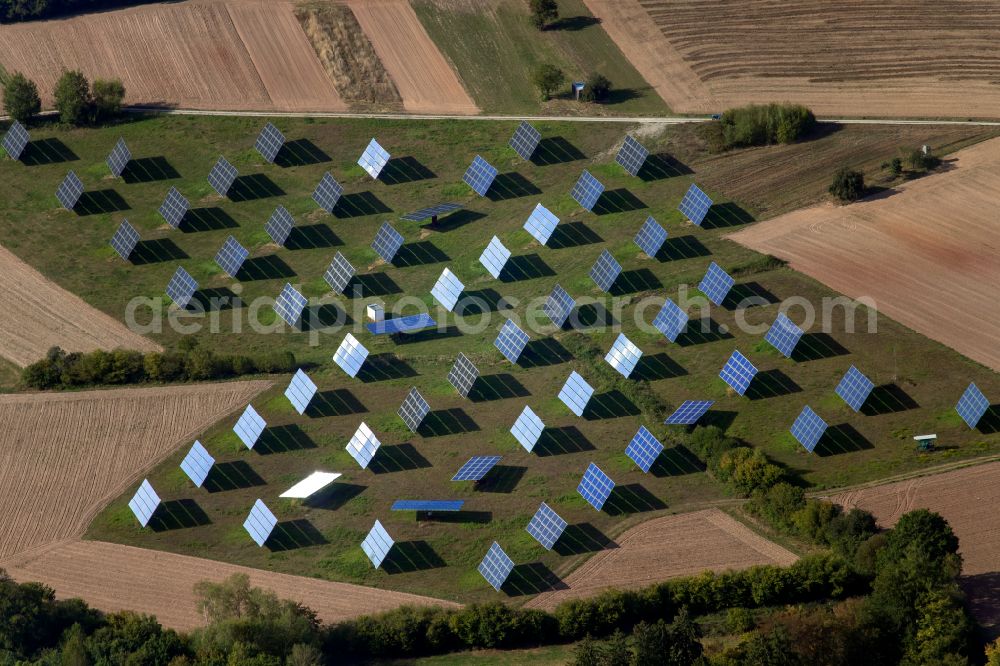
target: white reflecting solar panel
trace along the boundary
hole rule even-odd
[[[522,158],[526,160],[530,160],[541,140],[541,133],[526,121],[521,121],[509,142],[510,147]]]
[[[497,337],[494,342],[494,346],[512,363],[516,363],[529,341],[529,336],[523,331],[511,320],[507,320],[502,327]]]
[[[273,163],[285,142],[285,136],[270,122],[265,125],[259,134],[255,143],[255,148],[265,161],[269,163]]]
[[[261,499],[258,498],[255,503],[243,525],[245,529],[251,536],[254,541],[259,547],[263,547],[277,524],[277,519]]]
[[[487,554],[478,567],[479,572],[496,591],[500,591],[504,583],[509,576],[514,567],[514,563],[497,543],[493,542]]]
[[[232,277],[236,277],[249,255],[249,251],[240,244],[231,234],[220,249],[215,258],[216,262],[225,273]]]
[[[377,437],[367,424],[362,422],[345,448],[355,461],[359,464],[362,469],[366,469],[379,448],[381,444]]]
[[[619,334],[608,353],[605,357],[605,361],[626,378],[630,377],[642,355],[642,351],[623,334]]]
[[[978,424],[990,406],[990,402],[979,388],[974,383],[970,383],[959,400],[956,406],[956,410],[970,428],[976,428]]]
[[[372,138],[368,145],[359,159],[358,163],[373,179],[377,179],[389,160],[391,155],[382,148],[375,138]]]
[[[649,216],[635,237],[634,241],[639,248],[648,256],[652,258],[657,255],[668,237],[668,232],[651,216]]]
[[[590,271],[590,276],[601,290],[605,292],[609,292],[622,271],[622,267],[605,248]]]
[[[198,288],[198,284],[188,272],[182,267],[178,267],[168,284],[166,288],[166,293],[179,308],[185,309],[191,301]]]
[[[289,284],[287,282],[276,300],[274,308],[277,313],[288,325],[293,327],[297,326],[307,305],[307,300],[302,294]]]
[[[744,395],[758,371],[756,367],[737,350],[734,350],[733,354],[729,358],[720,373],[721,378],[740,395]]]
[[[558,395],[559,399],[577,416],[583,416],[588,403],[595,390],[576,371],[572,371]]]
[[[874,388],[874,383],[869,379],[854,366],[852,365],[834,391],[855,411],[859,411]]]
[[[112,238],[110,244],[122,259],[127,261],[140,240],[140,236],[137,230],[125,218],[122,222]]]
[[[526,531],[533,537],[547,550],[552,549],[568,525],[566,521],[562,518],[543,501],[527,526]]]
[[[347,333],[344,339],[333,356],[333,361],[347,373],[351,377],[356,377],[368,356],[369,352],[351,333]]]
[[[235,181],[238,175],[237,169],[224,158],[220,156],[217,162],[210,171],[208,177],[208,182],[212,187],[220,196],[225,197]]]
[[[795,348],[804,332],[797,326],[783,313],[779,313],[775,321],[768,331],[765,335],[765,340],[773,346],[786,357],[790,358]]]
[[[582,478],[577,490],[580,495],[597,510],[601,511],[616,484],[597,466],[591,461]]]
[[[562,328],[572,312],[575,306],[575,300],[557,283],[551,293],[547,298],[542,307],[542,311],[549,317],[553,324],[560,328]]]
[[[525,407],[512,427],[510,431],[526,451],[532,452],[541,436],[544,429],[544,424],[528,405]]]
[[[278,206],[274,211],[265,226],[266,231],[275,244],[284,247],[294,225],[294,220],[290,213],[282,206]]]
[[[666,424],[677,425],[692,425],[698,422],[711,407],[715,401],[695,401],[689,400],[683,402],[665,421]]]
[[[121,176],[132,156],[124,139],[120,138],[106,160],[106,162],[111,172],[116,178]]]
[[[298,369],[286,390],[285,395],[289,400],[299,415],[304,414],[310,402],[317,392],[317,388],[315,384],[302,369]]]
[[[379,568],[390,552],[395,542],[385,529],[379,520],[376,520],[373,526],[362,543],[361,547],[375,568]]]
[[[489,472],[502,458],[502,456],[473,456],[456,472],[451,481],[479,481],[486,476]]]
[[[447,377],[448,381],[456,388],[460,395],[467,398],[476,380],[479,376],[479,371],[475,366],[463,353],[459,353],[457,358]]]
[[[331,214],[335,208],[343,192],[343,188],[328,171],[323,176],[314,191],[312,197],[319,207]]]
[[[332,473],[317,471],[297,483],[287,490],[278,496],[282,498],[307,499],[329,485],[342,476],[340,473]]]
[[[559,222],[559,218],[552,213],[541,204],[537,204],[524,225],[524,229],[542,245],[545,245],[555,230]]]
[[[580,204],[585,210],[592,211],[597,202],[604,191],[604,187],[589,171],[584,170],[579,179],[572,189],[571,194],[572,198]]]
[[[713,202],[697,185],[692,184],[687,191],[678,206],[678,210],[684,214],[688,219],[696,225],[701,226],[707,213]]]
[[[637,176],[649,155],[649,151],[643,146],[631,135],[627,135],[621,148],[616,155],[616,162],[622,166],[630,175]]]
[[[83,183],[71,169],[56,191],[56,197],[62,206],[67,210],[73,210],[84,190]]]
[[[394,257],[404,242],[403,236],[396,231],[388,222],[383,222],[377,233],[371,246],[382,259],[386,262],[391,263]]]
[[[201,443],[196,440],[188,453],[180,464],[181,468],[196,487],[202,487],[210,472],[215,462],[215,460]]]
[[[16,121],[13,124],[5,134],[2,141],[2,146],[7,155],[14,160],[19,160],[30,139],[29,134],[22,124]]]
[[[447,268],[445,268],[431,291],[432,296],[448,311],[453,311],[465,287],[463,283]]]
[[[412,432],[416,433],[424,419],[430,411],[430,407],[415,387],[412,387],[407,395],[397,413]]]
[[[161,500],[147,479],[144,479],[137,491],[132,498],[129,503],[130,508],[142,527],[146,527],[160,504]]]
[[[260,437],[266,427],[266,423],[264,420],[251,405],[248,405],[232,430],[248,449],[253,449]]]
[[[479,258],[480,262],[495,279],[499,279],[502,272],[507,262],[511,258],[511,253],[503,244],[497,236],[493,236],[492,240]]]
[[[166,196],[158,211],[168,225],[175,229],[179,227],[189,208],[189,202],[176,188],[171,187]]]
[[[790,430],[792,434],[807,451],[812,453],[828,427],[826,422],[807,405],[806,405],[791,427]]]
[[[645,426],[641,426],[626,448],[626,455],[635,462],[644,473],[648,473],[654,463],[662,452],[664,448],[661,442],[646,429]]]
[[[339,250],[324,274],[324,279],[331,289],[337,293],[344,294],[350,282],[356,273],[355,269]]]
[[[472,162],[463,176],[463,181],[469,185],[475,192],[481,196],[485,196],[497,175],[498,171],[478,154]]]
[[[655,318],[652,325],[665,336],[670,342],[675,342],[680,333],[686,328],[689,318],[687,314],[676,304],[668,298]]]
[[[710,301],[716,305],[721,305],[732,288],[734,284],[735,280],[713,261],[710,265],[698,288],[708,297]]]

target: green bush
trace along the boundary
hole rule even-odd
[[[829,192],[840,201],[845,202],[852,202],[857,200],[864,196],[866,189],[863,173],[843,166],[835,175],[833,183],[829,186]]]
[[[125,97],[125,89],[121,79],[104,79],[96,78],[92,83],[93,113],[95,122],[101,122],[119,114]]]
[[[71,13],[116,7],[151,3],[160,0],[0,0],[0,23],[4,23],[54,17]]]
[[[749,609],[741,607],[735,607],[728,610],[726,616],[726,627],[731,633],[738,634],[749,632],[756,627],[756,621],[754,613]]]
[[[538,30],[545,30],[549,23],[558,19],[559,11],[557,0],[529,0],[529,9],[532,23]]]
[[[756,491],[765,491],[780,481],[784,475],[784,471],[779,467],[768,461],[766,455],[759,449],[741,446],[729,450],[722,455],[714,472],[721,481],[730,484],[739,492],[748,496]]]
[[[800,140],[816,127],[816,119],[812,112],[804,106],[787,104],[770,104],[766,105],[751,105],[727,110],[721,115],[720,123],[724,148],[730,148],[768,145],[777,143],[786,144]]]
[[[719,428],[715,426],[697,426],[690,437],[688,444],[695,454],[711,468],[715,469],[719,460],[724,453],[740,445],[739,441],[728,436]]]
[[[757,493],[745,506],[752,513],[768,521],[771,525],[784,532],[790,532],[795,528],[791,517],[805,505],[805,495],[803,489],[792,485],[786,482],[780,482],[762,492]]]
[[[564,85],[566,78],[564,72],[559,68],[551,64],[543,63],[536,68],[533,74],[533,82],[540,92],[542,99],[546,101],[550,99],[553,93]]]
[[[72,125],[80,125],[85,123],[89,118],[92,101],[89,83],[83,73],[77,70],[70,71],[64,70],[57,82],[54,91],[55,107],[59,113],[61,123]]]
[[[585,82],[585,87],[582,95],[584,100],[592,102],[601,102],[606,101],[611,95],[612,85],[609,79],[603,75],[595,72],[588,76]]]
[[[21,123],[26,124],[41,110],[41,102],[36,84],[19,72],[16,72],[5,81],[3,89],[4,101],[4,108],[7,114]]]

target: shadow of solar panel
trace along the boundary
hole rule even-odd
[[[976,428],[982,418],[990,406],[989,401],[975,383],[970,383],[959,400],[956,406],[956,410],[970,428]]]
[[[430,411],[430,407],[415,387],[410,390],[397,413],[412,432],[416,433],[424,419]]]
[[[375,138],[372,138],[368,145],[359,159],[358,163],[373,179],[377,179],[390,158],[390,154],[382,148]]]
[[[264,420],[251,405],[248,405],[234,426],[233,431],[248,449],[253,449],[267,425]]]
[[[126,218],[119,226],[109,243],[122,259],[127,261],[137,245],[140,239],[139,234]]]
[[[571,191],[571,197],[585,209],[589,211],[592,211],[598,200],[603,193],[605,188],[589,171],[584,170]]]
[[[869,379],[854,366],[852,365],[835,389],[836,394],[842,398],[855,412],[859,411],[874,388],[874,383]]]
[[[616,162],[622,166],[630,175],[637,176],[649,155],[649,151],[643,146],[631,135],[627,135],[622,146],[616,155]]]
[[[369,352],[351,333],[347,333],[344,339],[333,356],[333,361],[347,373],[351,378],[356,377],[368,356]]]
[[[678,206],[678,210],[686,216],[690,221],[696,225],[701,226],[708,211],[712,204],[712,200],[696,185],[692,184],[687,191]]]
[[[626,455],[635,462],[644,473],[648,473],[653,464],[662,452],[664,448],[661,442],[656,438],[642,425],[636,434],[626,448]]]
[[[494,346],[512,363],[516,363],[529,341],[529,336],[524,332],[511,320],[507,320],[502,327],[497,337],[494,342]]]
[[[175,229],[179,227],[189,208],[189,202],[176,188],[171,187],[166,196],[158,211],[168,225]]]
[[[444,202],[412,212],[401,216],[401,219],[411,221],[421,222],[429,218],[432,218],[459,210],[463,208],[462,204]]]
[[[492,240],[479,258],[480,262],[495,279],[499,279],[502,272],[508,260],[510,259],[511,253],[503,244],[497,236],[493,236]]]
[[[326,172],[321,179],[314,191],[312,197],[319,207],[323,209],[328,213],[332,213],[343,193],[343,187],[333,178],[329,172]]]
[[[214,464],[215,460],[200,442],[196,440],[188,453],[180,464],[180,467],[196,487],[202,487]]]
[[[475,192],[481,196],[485,196],[497,175],[498,171],[478,154],[472,162],[463,176],[463,181],[469,185]]]
[[[489,472],[502,458],[502,456],[473,456],[456,472],[451,481],[479,481],[485,477]]]
[[[431,291],[432,296],[448,311],[453,311],[464,289],[464,284],[447,268],[445,268]]]
[[[454,512],[461,511],[464,504],[464,500],[396,500],[391,507],[391,511],[410,511],[433,512],[437,511],[446,512]]]
[[[500,591],[504,583],[509,576],[514,567],[514,563],[497,543],[493,542],[487,554],[478,567],[479,572],[496,591]]]
[[[144,479],[137,491],[129,502],[129,507],[143,528],[146,527],[161,502],[159,497],[147,479]]]
[[[285,136],[269,121],[261,131],[258,136],[255,143],[255,148],[265,161],[269,163],[273,163],[285,142]]]
[[[168,284],[166,289],[166,293],[177,306],[182,309],[186,308],[190,302],[198,288],[198,284],[183,267],[178,267]]]
[[[711,407],[715,401],[695,401],[689,400],[684,402],[665,420],[665,424],[678,425],[692,425],[697,423]]]
[[[374,433],[366,423],[362,422],[346,446],[346,450],[362,469],[366,469],[375,455],[381,445],[380,442]]]
[[[70,211],[74,209],[84,190],[83,183],[71,169],[58,187],[56,193],[56,198],[65,209]]]
[[[509,146],[524,160],[530,160],[538,146],[541,140],[541,133],[526,121],[521,121],[519,125],[516,129],[509,142]]]
[[[120,137],[112,151],[106,159],[106,163],[112,173],[116,178],[121,176],[132,156],[124,139]]]
[[[542,245],[546,244],[554,232],[560,219],[539,203],[538,203],[527,220],[523,228]]]
[[[713,261],[710,265],[698,288],[706,295],[713,304],[717,305],[721,305],[732,288],[734,284],[735,280]]]
[[[590,271],[590,276],[602,291],[609,292],[622,271],[622,267],[607,250],[603,250],[601,254]]]
[[[775,321],[768,331],[765,336],[765,340],[773,346],[786,357],[790,358],[795,348],[804,332],[797,326],[783,313],[779,313]]]
[[[264,546],[277,524],[277,519],[261,499],[258,498],[255,503],[243,525],[245,530],[250,534],[255,543],[260,547]]]
[[[218,160],[209,173],[208,178],[208,182],[212,187],[220,196],[225,197],[228,193],[238,175],[238,170],[221,155]]]
[[[665,336],[670,342],[675,342],[680,334],[686,328],[689,318],[687,314],[676,304],[668,298],[653,321],[653,326]]]
[[[616,485],[598,466],[591,462],[582,478],[577,490],[580,495],[597,510],[601,511],[604,505]]]
[[[623,334],[619,334],[608,353],[605,357],[605,361],[626,378],[630,377],[642,355],[642,351]]]
[[[575,306],[575,301],[558,283],[545,301],[542,307],[542,311],[549,317],[553,324],[560,328],[562,328],[572,312]]]
[[[302,369],[299,369],[293,377],[285,392],[285,396],[287,397],[299,415],[304,414],[316,392],[317,388],[315,384]]]
[[[668,232],[651,216],[649,216],[637,234],[634,240],[636,244],[648,257],[653,258],[657,255],[668,237]]]
[[[754,377],[758,371],[738,350],[734,351],[724,366],[719,376],[732,388],[740,395],[744,395]]]
[[[356,272],[354,268],[339,250],[324,274],[324,279],[333,291],[341,294],[345,293],[348,285],[354,276]]]
[[[448,381],[462,396],[467,398],[476,380],[479,376],[479,371],[469,359],[462,353],[460,353],[450,371],[447,377]]]
[[[819,416],[807,405],[806,405],[794,422],[790,429],[791,433],[808,452],[812,453],[828,427],[827,423]]]
[[[300,321],[307,302],[304,296],[288,283],[286,283],[276,300],[274,308],[278,315],[290,326],[294,327],[298,325]]]
[[[14,160],[18,160],[29,143],[30,137],[26,129],[16,120],[5,134],[2,141],[2,146],[7,155]]]
[[[367,330],[374,335],[395,334],[416,331],[437,325],[435,320],[425,313],[387,319],[377,322],[371,322],[366,325]]]
[[[526,527],[526,531],[533,537],[547,550],[551,550],[569,524],[543,501],[540,506]]]
[[[265,226],[265,230],[273,241],[279,246],[284,246],[289,236],[294,225],[294,220],[290,213],[282,206],[278,206],[274,211]]]
[[[532,452],[534,448],[541,436],[544,429],[544,424],[529,406],[525,406],[515,423],[510,430],[513,435],[526,451]]]
[[[249,255],[249,251],[240,244],[231,234],[224,243],[215,257],[215,261],[225,273],[232,277],[237,275]]]
[[[594,393],[594,389],[576,371],[572,371],[558,395],[559,399],[577,416],[582,416],[590,399]]]
[[[371,246],[382,259],[386,262],[391,263],[396,254],[404,242],[403,236],[393,229],[391,225],[387,222],[383,222],[377,233]]]
[[[378,519],[373,526],[362,543],[361,547],[375,568],[379,568],[389,553],[395,543]]]

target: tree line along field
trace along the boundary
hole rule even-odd
[[[198,333],[199,346],[223,352],[289,349],[305,364],[322,392],[314,410],[299,418],[283,396],[283,382],[253,402],[275,432],[267,453],[245,451],[231,431],[231,418],[198,436],[241,487],[216,492],[194,491],[176,466],[185,451],[178,451],[149,477],[163,499],[198,507],[192,517],[173,517],[206,524],[158,532],[139,530],[127,507],[127,492],[93,523],[89,536],[265,568],[469,601],[494,596],[474,568],[495,538],[520,565],[519,592],[539,592],[638,522],[666,513],[704,506],[726,495],[682,445],[683,433],[666,428],[648,411],[650,394],[667,410],[692,397],[718,400],[714,422],[757,446],[816,488],[843,485],[994,449],[997,437],[967,431],[951,408],[971,378],[989,394],[997,392],[996,376],[880,316],[878,334],[844,334],[837,322],[823,346],[840,355],[791,362],[736,326],[737,315],[765,326],[775,319],[777,302],[740,312],[713,307],[712,319],[732,329],[732,339],[689,339],[681,346],[636,329],[631,313],[642,295],[677,297],[679,285],[696,285],[711,259],[778,299],[798,296],[816,304],[831,291],[720,237],[755,213],[726,198],[724,188],[707,187],[718,203],[703,230],[685,223],[674,208],[690,182],[710,180],[717,163],[703,154],[681,161],[662,158],[648,180],[627,176],[612,160],[625,126],[542,122],[544,156],[579,159],[546,165],[524,162],[505,146],[515,123],[276,120],[285,135],[323,161],[297,166],[264,165],[251,146],[263,119],[153,117],[98,130],[34,130],[79,160],[38,166],[2,163],[3,195],[10,203],[0,217],[3,244],[49,277],[117,319],[132,296],[159,297],[178,263],[188,269],[204,288],[237,291],[245,303],[276,295],[287,280],[317,300],[328,292],[321,275],[338,249],[362,272],[377,272],[389,306],[407,294],[431,304],[429,291],[443,267],[448,266],[473,290],[514,305],[477,334],[422,335],[405,345],[358,335],[375,355],[387,355],[367,383],[348,379],[329,359],[345,332],[333,326],[312,332],[319,345],[309,346],[310,335],[279,326],[277,333]],[[618,257],[638,290],[619,314],[623,330],[652,360],[644,371],[649,391],[621,388],[602,359],[617,333],[599,328],[560,332],[535,367],[512,367],[491,345],[503,317],[523,317],[528,299],[546,295],[557,281],[577,298],[600,296],[586,273],[603,247]],[[879,384],[896,383],[916,408],[874,416],[854,415],[833,393],[834,384],[853,362]],[[113,190],[128,210],[82,217],[56,209],[52,193],[68,167],[75,169],[90,190]],[[786,430],[807,401],[832,423],[855,428],[840,450],[808,457]],[[293,543],[324,543],[274,552],[254,546],[240,525],[256,497],[265,498],[281,520],[298,521]],[[731,395],[716,374],[736,347],[791,393],[752,400]],[[532,255],[540,277],[502,284],[489,277],[476,259],[494,233],[517,255]],[[106,243],[123,216],[178,260],[132,266],[117,258]],[[422,522],[386,510],[399,497],[456,497],[468,500],[468,522]],[[577,527],[565,551],[546,554],[522,528],[543,499]],[[203,231],[168,230],[155,211],[171,184],[222,223]],[[212,257],[231,233],[276,273],[237,285],[221,274]],[[225,202],[210,191],[204,176],[221,153],[272,198]],[[408,542],[398,574],[372,570],[358,545],[377,516],[397,540]],[[407,253],[446,260],[406,267],[379,265],[368,245],[383,219],[391,219],[411,245]],[[459,351],[468,355],[505,399],[476,402],[460,399],[444,378]],[[555,396],[572,368],[594,382],[602,398],[608,418],[581,419],[570,414]],[[136,156],[172,179],[126,184],[109,179],[102,158],[121,134]],[[276,495],[315,468],[345,473],[333,494],[316,508],[276,500]],[[499,167],[507,193],[531,195],[494,201],[475,197],[460,180],[466,165],[477,152]],[[596,513],[574,491],[591,459],[625,489],[605,512]],[[617,193],[603,205],[631,209],[599,215],[581,212],[567,193],[584,167]],[[434,436],[411,436],[394,413],[411,385],[417,386],[437,413]],[[538,456],[525,453],[507,431],[526,403],[557,433]],[[569,229],[558,249],[538,247],[520,227],[539,200],[561,217]],[[624,455],[624,447],[642,423],[669,446],[655,472],[644,476]],[[293,213],[311,250],[270,247],[262,225],[279,202]],[[360,471],[342,448],[363,419],[388,448],[374,471]],[[390,171],[401,184],[374,182],[354,163],[372,135],[401,160]],[[398,214],[443,200],[463,201],[471,209],[434,230],[397,220]],[[505,455],[495,479],[477,489],[448,481],[469,455]],[[657,260],[641,256],[631,239],[648,214],[666,226],[673,240]],[[345,202],[333,217],[317,210],[308,195],[326,169],[345,185]],[[930,427],[956,448],[931,456],[914,455],[909,437]],[[644,127],[641,139],[655,154],[690,129],[670,128],[660,135]],[[802,147],[804,151],[836,151],[839,132]],[[359,301],[324,309],[330,320],[344,307],[354,321],[362,317]],[[228,332],[245,308],[218,312],[219,328]],[[178,345],[180,334],[168,332],[151,337],[168,349]],[[273,323],[271,308],[262,307],[260,317]]]

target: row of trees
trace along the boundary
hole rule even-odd
[[[83,73],[77,70],[63,71],[53,90],[54,103],[61,122],[70,125],[94,124],[108,120],[119,113],[125,96],[125,89],[121,79],[95,79],[92,85]],[[27,124],[41,111],[41,101],[37,85],[20,72],[16,72],[4,81],[3,89],[4,107],[7,114],[19,122]]]
[[[68,14],[122,6],[141,4],[158,1],[159,0],[0,0],[0,23],[5,23],[41,19]]]

